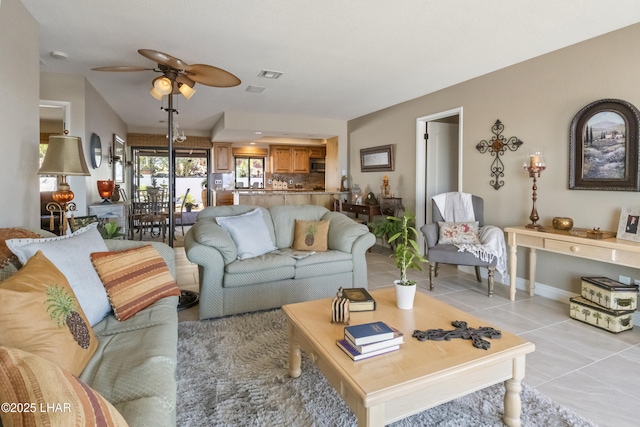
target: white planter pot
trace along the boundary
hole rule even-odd
[[[409,285],[411,286],[400,285],[398,281],[394,281],[395,286],[397,306],[399,309],[408,310],[412,309],[414,301],[417,285]]]

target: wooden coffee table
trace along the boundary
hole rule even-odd
[[[502,338],[491,340],[491,349],[485,350],[474,348],[470,340],[432,341],[421,342],[411,336],[414,330],[438,329],[452,329],[451,322],[455,320],[466,321],[470,327],[492,326],[464,312],[418,292],[413,310],[400,310],[395,307],[395,289],[387,288],[370,292],[378,304],[376,311],[351,313],[351,325],[381,320],[405,333],[405,342],[398,351],[354,362],[336,345],[336,340],[343,338],[344,326],[331,323],[331,298],[287,305],[282,308],[288,319],[290,375],[295,378],[301,376],[301,349],[305,351],[357,416],[359,426],[382,426],[505,380],[504,414],[503,421],[509,426],[520,426],[521,402],[520,398],[521,382],[525,373],[525,355],[535,350],[533,344],[502,330]]]

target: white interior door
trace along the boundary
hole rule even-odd
[[[418,229],[431,220],[431,197],[441,192],[452,191],[462,191],[462,172],[463,108],[458,108],[427,116],[418,118],[416,128],[416,225]],[[424,248],[424,240],[420,232],[419,243],[420,247]]]
[[[427,142],[426,171],[426,192],[425,196],[426,202],[426,214],[425,219],[426,223],[431,222],[432,213],[431,198],[436,195],[444,192],[457,191],[458,187],[458,123],[427,122],[427,129],[428,138]]]

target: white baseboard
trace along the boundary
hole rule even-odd
[[[536,295],[564,303],[568,305],[571,297],[580,296],[578,294],[567,291],[548,285],[536,282],[534,291]],[[497,271],[494,275],[494,283],[509,286],[509,275],[502,277]],[[529,281],[525,279],[517,277],[516,280],[516,288],[528,292],[528,285]],[[458,269],[466,273],[475,275],[475,268],[470,266],[458,266]],[[640,325],[640,312],[636,311],[633,316],[633,321],[634,325]],[[481,268],[481,277],[487,279],[487,269]]]

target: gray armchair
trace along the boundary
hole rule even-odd
[[[494,283],[494,273],[499,260],[499,257],[492,257],[491,261],[486,261],[472,252],[466,251],[460,252],[458,247],[453,244],[441,244],[438,242],[439,238],[439,227],[438,222],[453,222],[451,219],[445,221],[445,217],[432,198],[432,217],[433,223],[427,224],[420,228],[426,239],[428,252],[427,257],[429,261],[430,275],[430,290],[434,290],[435,278],[437,277],[439,264],[445,264],[474,266],[478,282],[482,281],[480,273],[480,267],[488,268],[488,296],[491,297],[493,293]],[[472,201],[473,214],[480,227],[484,227],[483,199],[474,195],[470,197]],[[505,236],[501,235],[502,241]]]

